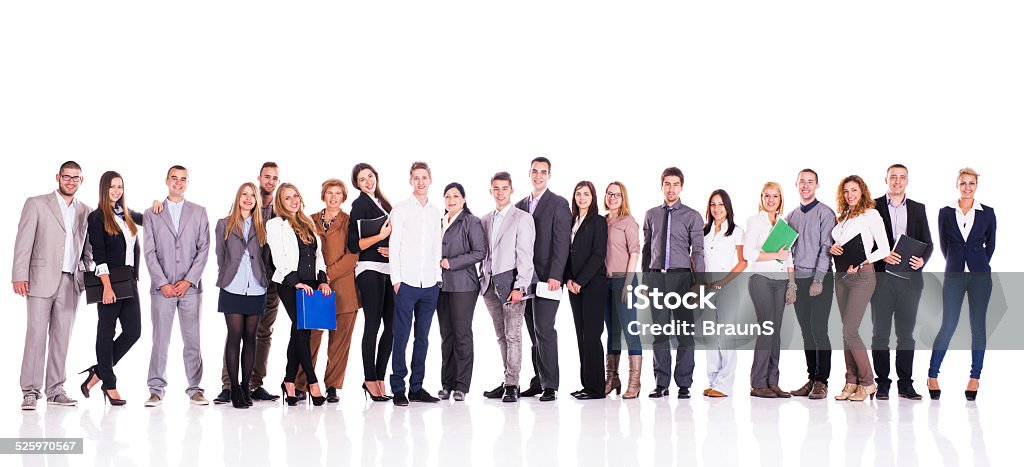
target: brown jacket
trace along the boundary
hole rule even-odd
[[[347,213],[341,212],[326,232],[323,229],[322,215],[320,211],[311,217],[322,242],[322,251],[324,260],[327,266],[327,274],[330,282],[330,286],[338,295],[336,299],[336,308],[338,313],[354,313],[360,308],[355,282],[355,267],[359,255],[348,251],[346,245],[349,223],[349,217]]]

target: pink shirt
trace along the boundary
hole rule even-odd
[[[639,223],[631,216],[622,216],[608,224],[608,241],[605,262],[606,271],[609,277],[617,276],[622,277],[626,273],[635,271],[627,271],[630,253],[640,253],[639,230]]]

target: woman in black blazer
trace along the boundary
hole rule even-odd
[[[937,379],[941,364],[957,326],[965,293],[968,299],[970,324],[972,337],[972,362],[969,381],[965,393],[967,400],[972,401],[976,399],[986,346],[986,316],[993,285],[991,275],[990,261],[994,253],[996,237],[996,217],[993,209],[974,199],[979,174],[971,168],[962,168],[959,173],[957,183],[961,198],[953,205],[942,208],[939,213],[939,236],[940,248],[946,260],[945,277],[943,283],[943,317],[941,326],[933,344],[928,377],[928,388],[931,399],[938,399],[941,393]]]
[[[579,400],[599,399],[605,397],[603,358],[604,351],[601,339],[604,323],[604,313],[607,284],[605,265],[608,232],[606,220],[599,215],[594,185],[588,181],[581,181],[575,187],[572,208],[574,223],[572,229],[570,250],[565,272],[566,284],[575,324],[581,367],[580,373],[583,388],[571,394]]]
[[[376,219],[389,215],[392,206],[380,190],[377,171],[370,164],[360,163],[353,166],[351,183],[360,189],[360,195],[352,203],[347,241],[349,251],[360,254],[356,267],[356,284],[364,314],[364,331],[361,345],[364,373],[363,389],[375,401],[386,401],[390,399],[386,394],[384,381],[392,347],[393,336],[392,331],[394,307],[394,289],[391,282],[388,256],[389,252],[390,220],[386,221],[378,233],[364,238],[359,233],[359,221]],[[383,332],[379,331],[383,321]]]
[[[444,190],[446,212],[441,220],[442,236],[442,288],[438,299],[437,312],[442,342],[442,387],[438,398],[446,400],[451,397],[458,401],[463,401],[470,385],[474,361],[472,323],[480,287],[477,266],[484,258],[488,247],[484,230],[480,219],[473,215],[466,206],[464,187],[458,183],[450,183]]]
[[[116,172],[107,170],[101,177],[99,185],[99,207],[88,216],[88,238],[96,266],[95,273],[103,284],[102,302],[97,304],[98,318],[95,350],[97,363],[83,372],[89,375],[81,386],[84,397],[89,397],[89,389],[101,381],[105,400],[116,406],[126,405],[116,389],[116,377],[112,369],[140,337],[141,329],[140,305],[137,286],[138,272],[141,262],[138,234],[143,221],[142,215],[125,207],[123,178]],[[110,273],[118,269],[123,270],[130,267],[134,291],[131,297],[117,297],[111,287]],[[114,338],[117,321],[122,326],[120,335]]]

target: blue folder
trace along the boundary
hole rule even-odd
[[[326,296],[319,290],[315,290],[313,295],[308,295],[302,290],[296,289],[297,321],[296,325],[298,329],[308,330],[311,329],[332,330],[336,330],[336,318],[335,295]]]

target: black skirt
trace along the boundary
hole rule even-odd
[[[221,288],[218,301],[218,312],[229,314],[256,315],[261,315],[265,312],[266,302],[266,294],[258,295],[239,295],[231,293]]]

